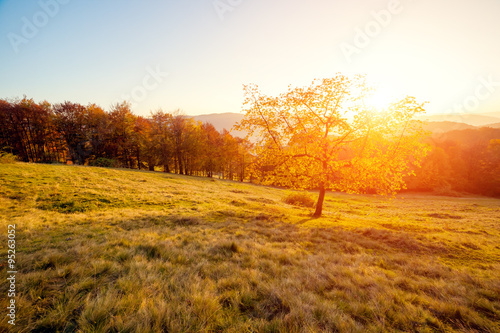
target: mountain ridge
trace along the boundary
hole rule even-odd
[[[485,127],[500,128],[500,117],[495,117],[483,114],[468,114],[466,115],[428,115],[417,118],[427,122],[424,126],[425,129],[434,133],[442,133],[455,130],[471,129]],[[210,123],[221,133],[224,129],[228,131],[233,135],[240,137],[245,137],[245,132],[232,129],[234,125],[243,119],[244,114],[238,113],[228,112],[224,113],[216,113],[191,116],[190,117],[197,121],[206,122]],[[500,113],[493,112],[487,114],[496,114],[500,115]],[[451,119],[462,120],[461,121],[446,120]]]

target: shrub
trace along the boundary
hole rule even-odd
[[[315,201],[312,197],[308,192],[293,192],[286,196],[283,200],[286,203],[292,205],[306,207],[314,207]]]
[[[0,151],[0,163],[6,164],[7,163],[15,163],[17,160],[18,162],[18,157],[10,153]]]
[[[100,157],[90,162],[90,166],[105,167],[113,167],[117,166],[117,164],[116,160],[107,158]]]

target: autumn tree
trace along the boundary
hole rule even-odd
[[[202,123],[200,122],[196,122],[194,119],[190,118],[186,122],[184,138],[183,151],[184,166],[186,175],[197,175],[199,171],[203,169],[203,156],[204,158],[203,150],[206,146],[205,137],[203,134]]]
[[[403,177],[412,172],[410,167],[418,164],[425,155],[427,149],[420,139],[422,133],[421,124],[413,119],[416,114],[424,112],[423,105],[416,102],[415,98],[407,97],[390,105],[384,110],[378,110],[364,103],[372,91],[367,85],[364,77],[358,76],[351,78],[339,74],[333,78],[313,81],[311,86],[303,88],[292,88],[277,97],[267,96],[261,93],[255,85],[244,86],[245,97],[244,106],[246,114],[242,121],[235,128],[239,130],[246,130],[249,137],[256,135],[258,139],[255,152],[259,158],[253,163],[252,172],[264,183],[279,185],[296,188],[315,188],[320,190],[314,217],[321,217],[325,193],[327,189],[355,193],[372,191],[378,194],[392,194],[404,187]]]
[[[253,158],[250,153],[252,145],[251,142],[243,138],[235,137],[237,147],[237,151],[235,165],[236,170],[239,182],[243,182],[245,180],[247,167],[250,163]]]
[[[130,108],[130,104],[126,102],[121,103],[118,103],[112,106],[111,112],[109,113],[110,125],[110,136],[112,140],[112,144],[114,153],[113,154],[120,162],[124,167],[133,168],[137,150],[137,142],[134,131],[137,117],[132,112]]]
[[[223,139],[222,146],[223,151],[222,158],[223,167],[225,171],[225,178],[230,180],[234,180],[234,174],[236,170],[235,163],[237,162],[238,154],[238,143],[236,139],[230,135],[228,131],[224,129],[221,134],[221,138]]]
[[[194,120],[186,116],[178,109],[169,119],[169,129],[170,139],[173,144],[175,169],[180,174],[188,174],[189,162],[188,157],[188,153],[192,145],[194,139],[193,130],[195,125]]]
[[[107,113],[99,106],[95,104],[89,104],[85,109],[84,119],[85,139],[88,144],[91,148],[90,155],[90,160],[94,161],[98,158],[112,158],[112,155],[110,147],[110,133],[109,118]]]
[[[0,150],[4,150],[17,155],[23,161],[27,162],[33,160],[33,156],[32,151],[29,147],[29,135],[26,128],[25,113],[23,108],[19,107],[20,102],[18,101],[11,102],[6,100],[0,100]]]
[[[203,164],[202,168],[204,172],[207,177],[213,177],[214,173],[221,169],[220,163],[222,152],[222,139],[220,134],[211,123],[205,123],[201,125],[202,133],[204,137],[203,140]]]
[[[490,192],[485,194],[493,195],[499,197],[500,195],[500,139],[492,139],[489,143],[487,149],[487,157],[483,164],[482,168],[484,169],[488,180],[487,191]]]
[[[69,153],[69,156],[73,163],[84,164],[86,158],[89,154],[89,147],[85,146],[88,140],[87,135],[87,129],[85,125],[85,120],[86,108],[82,105],[67,101],[60,104],[56,104],[53,108],[55,116],[55,123],[58,131],[66,141],[66,145]]]
[[[144,165],[143,160],[147,160],[148,145],[147,141],[147,137],[150,130],[150,124],[149,120],[141,116],[136,116],[135,121],[131,138],[133,150],[135,157],[138,169],[141,169]]]
[[[443,190],[449,187],[451,187],[450,184],[453,180],[451,176],[452,168],[449,161],[449,157],[443,148],[433,145],[429,153],[423,160],[421,164],[421,168],[415,168],[415,174],[409,177],[406,181],[409,188],[418,191],[426,191]]]
[[[173,145],[169,129],[172,115],[160,109],[151,113],[150,121],[151,123],[151,130],[149,133],[150,138],[149,151],[150,151],[148,163],[150,171],[153,171],[155,165],[163,165],[164,172],[170,172],[170,168],[169,165],[173,157]]]
[[[137,155],[139,170],[143,167],[148,169],[150,171],[154,171],[154,167],[158,164],[159,159],[157,155],[157,145],[154,140],[153,129],[153,123],[151,119],[146,118],[138,116],[136,120],[136,125],[135,130],[137,137],[139,150],[138,148]]]

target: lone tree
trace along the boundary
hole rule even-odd
[[[419,167],[420,162],[427,152],[427,147],[421,140],[423,133],[421,122],[412,119],[416,114],[424,112],[424,104],[420,104],[412,97],[407,97],[391,104],[383,110],[377,110],[372,106],[366,104],[367,99],[374,90],[367,86],[364,75],[351,78],[338,74],[333,78],[312,81],[312,86],[304,88],[290,88],[287,92],[277,97],[266,96],[260,93],[256,85],[244,85],[245,99],[243,106],[246,114],[241,122],[235,126],[239,130],[247,130],[249,138],[257,138],[256,151],[257,158],[251,167],[253,175],[262,183],[285,186],[297,189],[320,189],[314,217],[321,217],[326,189],[352,193],[374,193],[383,195],[394,194],[399,190],[405,188],[403,177],[412,173],[413,166]]]

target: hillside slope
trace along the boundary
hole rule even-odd
[[[288,191],[255,185],[153,172],[85,167],[17,163],[0,165],[0,218],[4,232],[0,236],[2,244],[7,244],[6,224],[16,224],[16,280],[17,298],[16,326],[10,326],[4,314],[0,322],[0,331],[25,332],[162,332],[311,332],[422,331],[498,331],[500,314],[500,224],[500,201],[494,199],[409,196],[392,199],[328,193],[325,202],[325,217],[310,219],[311,209],[287,205],[282,202]],[[1,297],[0,307],[6,309],[8,299]],[[5,282],[7,270],[2,267],[0,278]],[[0,255],[6,259],[7,249],[2,246]],[[7,286],[4,282],[1,292],[6,296]]]

